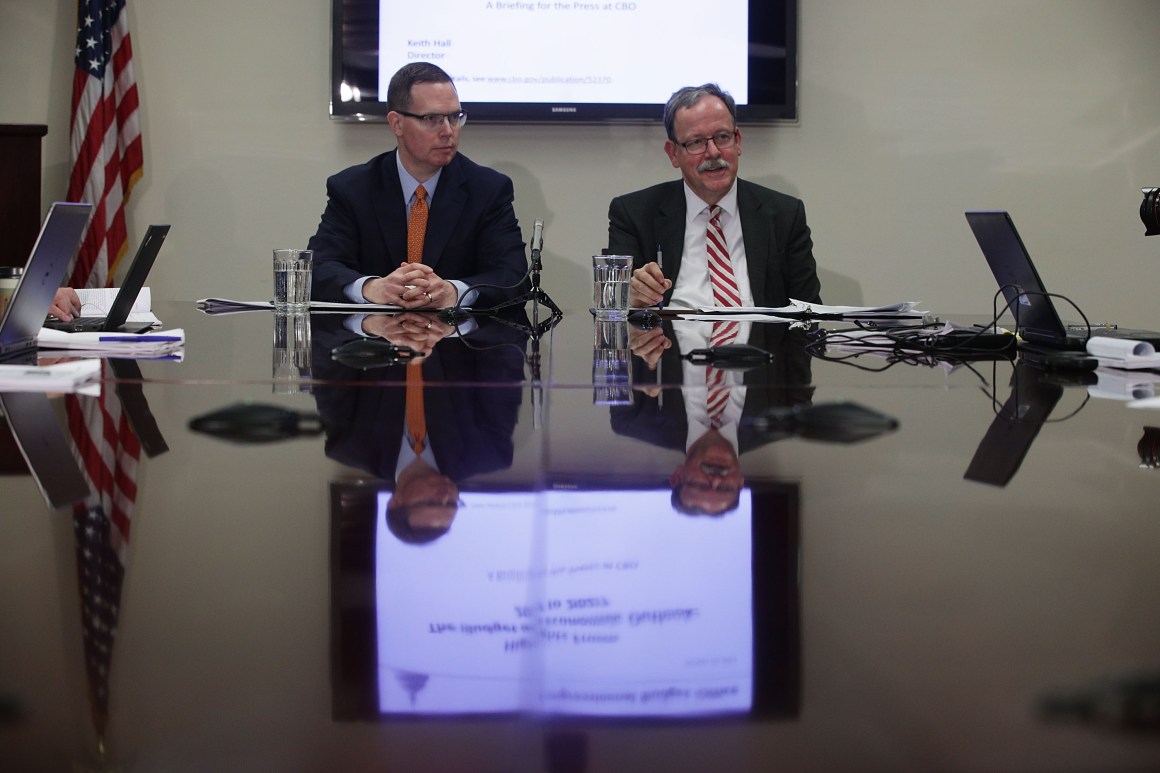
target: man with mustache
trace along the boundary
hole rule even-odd
[[[327,182],[328,202],[319,227],[307,246],[314,251],[312,298],[319,301],[389,304],[409,309],[450,307],[456,304],[488,307],[519,293],[527,268],[524,244],[513,207],[512,179],[458,154],[459,133],[467,118],[451,78],[442,69],[425,61],[405,65],[392,77],[387,91],[388,123],[398,148],[332,176]]]
[[[820,286],[802,202],[794,197],[737,178],[742,139],[733,98],[714,84],[678,89],[664,107],[664,123],[668,138],[663,147],[673,166],[681,170],[683,181],[668,182],[614,198],[609,207],[609,254],[633,255],[634,270],[630,288],[630,305],[636,307],[663,305],[693,308],[721,305],[777,307],[787,305],[791,299],[820,303]],[[715,238],[724,240],[718,251],[730,265],[735,292],[723,303],[710,282],[709,252]],[[716,223],[710,231],[712,208],[720,207]]]

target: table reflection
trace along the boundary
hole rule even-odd
[[[745,485],[737,509],[721,519],[689,519],[674,510],[666,481],[628,477],[551,481],[542,486],[491,485],[459,491],[463,505],[453,529],[424,544],[412,544],[389,528],[392,491],[383,483],[337,483],[332,486],[332,615],[335,650],[334,710],[340,720],[533,713],[627,720],[794,716],[800,701],[798,485],[764,480]]]

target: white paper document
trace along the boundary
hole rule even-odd
[[[919,318],[924,316],[929,312],[916,310],[918,302],[904,302],[882,306],[835,306],[809,303],[792,299],[790,304],[782,307],[702,307],[695,311],[704,314],[721,314],[738,315],[753,314],[781,316],[791,318],[890,317]]]
[[[83,288],[75,290],[81,303],[80,316],[93,317],[107,316],[110,309],[119,291],[119,288]],[[134,302],[125,323],[135,325],[161,325],[161,321],[151,312],[151,295],[150,288],[143,287]]]
[[[271,310],[275,307],[272,301],[251,301],[216,298],[205,298],[196,302],[199,309],[208,314],[226,314],[260,310]],[[335,302],[311,301],[309,307],[311,311],[345,312],[402,311],[402,307],[396,305],[378,304],[341,303]]]
[[[1101,366],[1132,370],[1143,369],[1160,368],[1160,356],[1151,344],[1143,341],[1096,336],[1092,336],[1086,343],[1087,352],[1098,360]]]
[[[35,392],[75,392],[94,384],[98,386],[101,373],[101,361],[94,359],[89,359],[42,366],[18,365],[0,365],[0,391]]]
[[[88,355],[139,357],[158,357],[172,354],[182,349],[185,341],[184,330],[180,328],[152,331],[140,334],[107,332],[68,332],[42,328],[37,337],[38,348],[67,350],[73,355],[83,352]]]

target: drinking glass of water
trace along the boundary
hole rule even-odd
[[[273,249],[274,283],[274,307],[276,312],[285,313],[299,313],[308,311],[311,291],[312,265],[313,252],[308,249]]]

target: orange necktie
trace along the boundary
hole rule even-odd
[[[407,263],[422,262],[423,248],[429,210],[426,199],[427,193],[423,186],[419,185],[415,192],[415,201],[412,205],[408,220],[407,257]]]
[[[406,400],[405,413],[410,444],[416,455],[421,455],[426,446],[426,431],[423,390],[424,382],[421,367],[421,362],[417,361],[407,364]]]

